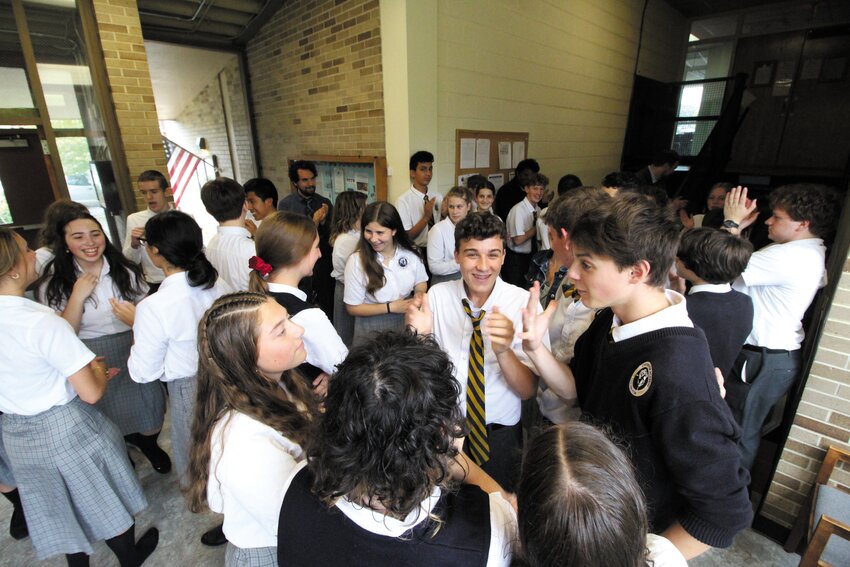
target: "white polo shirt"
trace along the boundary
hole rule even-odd
[[[802,319],[818,290],[826,284],[825,255],[826,249],[821,238],[812,238],[793,241],[781,244],[772,244],[752,254],[746,269],[734,283],[733,288],[750,296],[753,302],[754,314],[752,331],[746,340],[747,344],[771,349],[798,350],[804,337]]]
[[[354,229],[346,233],[338,235],[333,244],[332,261],[333,269],[330,276],[344,284],[344,278],[345,266],[348,259],[355,251],[360,240],[360,233]]]
[[[383,268],[386,282],[384,286],[372,294],[366,292],[367,278],[360,261],[359,253],[351,255],[346,263],[345,274],[345,285],[344,304],[351,305],[385,303],[409,297],[417,284],[427,282],[428,277],[422,262],[417,254],[396,245],[395,253],[388,266],[383,264],[383,257],[375,253]]]
[[[248,287],[250,269],[248,264],[251,257],[256,254],[254,242],[248,230],[243,227],[227,227],[219,226],[216,234],[208,244],[205,252],[207,257],[219,274],[229,285],[234,291],[246,291]]]
[[[462,301],[469,300],[473,315],[478,315],[483,308],[488,315],[494,306],[498,306],[501,312],[512,320],[516,333],[522,330],[522,310],[528,303],[529,292],[497,278],[493,291],[483,306],[474,306],[468,298],[463,279],[437,284],[428,291],[429,305],[433,313],[433,330],[436,340],[448,355],[455,368],[455,377],[462,388],[459,401],[462,413],[466,414],[466,387],[468,375],[469,349],[473,331],[472,319],[465,312]],[[487,424],[515,425],[520,419],[520,399],[506,383],[496,356],[485,333],[484,338],[485,409]],[[511,347],[521,362],[536,372],[533,365],[522,349],[522,342],[516,335]],[[543,343],[548,349],[549,343],[548,336],[544,336]],[[537,305],[538,313],[543,308]]]
[[[508,233],[507,247],[517,253],[531,254],[532,250],[532,240],[530,239],[518,245],[513,242],[513,237],[520,236],[530,231],[534,226],[534,213],[539,211],[539,207],[531,203],[527,197],[511,209],[506,220],[506,226]]]
[[[441,276],[454,274],[458,273],[460,269],[458,263],[454,260],[455,248],[455,226],[448,217],[439,222],[428,232],[427,243],[427,252],[428,266],[432,274]]]
[[[24,415],[35,415],[73,400],[78,395],[67,378],[80,370],[96,357],[79,339],[70,324],[49,308],[22,297],[0,295],[0,313],[3,323],[0,327],[0,411],[11,414]]]
[[[436,198],[433,210],[434,222],[439,222],[441,218],[440,212],[443,195],[435,189],[428,187],[427,192],[423,194],[416,189],[411,185],[408,191],[398,198],[395,204],[400,216],[405,230],[410,230],[414,225],[420,221],[424,213],[424,200],[426,196],[428,199]],[[427,225],[419,234],[414,241],[416,245],[423,248],[427,246],[428,230]]]

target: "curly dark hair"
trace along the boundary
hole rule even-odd
[[[793,221],[809,221],[809,231],[814,235],[825,240],[830,238],[836,227],[840,214],[842,202],[839,193],[834,189],[825,185],[801,183],[782,186],[769,193],[770,209],[778,208],[786,212]]]
[[[211,437],[216,423],[232,410],[246,415],[276,430],[290,440],[302,445],[306,442],[310,422],[315,411],[312,393],[308,391],[305,382],[292,370],[283,373],[280,380],[286,390],[261,374],[257,368],[257,340],[261,323],[259,312],[263,305],[274,300],[262,294],[249,292],[239,292],[219,297],[206,312],[199,324],[198,337],[199,359],[197,401],[195,405],[192,427],[192,441],[188,474],[189,484],[186,494],[190,511],[201,512],[207,508],[207,490],[211,461]]]
[[[460,389],[453,375],[453,364],[432,337],[419,335],[408,329],[403,332],[384,332],[351,350],[330,382],[326,402],[326,411],[317,420],[307,446],[308,465],[314,476],[313,492],[329,506],[339,497],[347,496],[355,502],[379,503],[390,517],[404,518],[432,493],[435,486],[450,487],[449,463],[458,453],[453,442],[464,435],[463,418],[458,406]]]
[[[52,218],[55,224],[48,230],[54,240],[50,251],[55,255],[45,266],[42,274],[35,284],[37,300],[56,310],[60,309],[70,297],[78,277],[77,267],[73,255],[68,252],[65,231],[67,225],[76,220],[87,220],[95,223],[105,238],[105,249],[103,255],[109,266],[109,275],[120,298],[126,301],[135,302],[143,298],[146,291],[141,267],[124,256],[121,251],[110,242],[99,221],[86,210],[80,210],[70,206],[63,213]],[[85,301],[95,303],[96,299],[93,294]],[[45,290],[40,288],[46,282]]]
[[[455,251],[459,253],[461,241],[473,239],[478,240],[485,240],[494,237],[500,237],[503,243],[503,248],[507,240],[507,232],[506,227],[500,218],[485,211],[478,211],[470,213],[455,226]]]

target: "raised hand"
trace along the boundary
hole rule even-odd
[[[89,273],[84,273],[79,276],[73,286],[71,295],[80,300],[85,300],[93,293],[97,286],[98,282],[98,278]]]
[[[515,336],[515,331],[513,323],[508,317],[501,313],[498,306],[494,306],[490,313],[485,316],[482,325],[482,335],[490,340],[493,352],[497,355],[504,353],[512,346]]]
[[[539,282],[535,282],[530,290],[528,303],[526,307],[522,309],[523,331],[518,335],[523,341],[523,348],[526,352],[535,351],[541,347],[543,338],[548,331],[549,322],[557,307],[557,301],[551,301],[544,312],[538,313],[539,300],[540,294],[540,286]]]
[[[733,221],[738,224],[738,231],[742,231],[753,223],[757,219],[758,215],[757,203],[755,199],[751,200],[747,197],[748,188],[737,186],[730,191],[725,200],[724,205],[724,219]]]
[[[136,307],[132,302],[126,301],[114,297],[109,299],[114,315],[122,322],[126,325],[132,327],[134,322]]]
[[[409,303],[406,308],[405,315],[405,324],[414,328],[420,334],[428,334],[432,333],[433,323],[433,314],[429,306],[427,294],[416,295]]]

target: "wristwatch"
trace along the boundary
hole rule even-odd
[[[733,220],[725,219],[721,225],[721,228],[731,229],[735,229],[739,228],[739,224]]]

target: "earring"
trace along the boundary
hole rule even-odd
[[[17,280],[20,278],[20,274],[18,273],[13,273],[15,274],[11,274],[10,276],[12,280]]]

